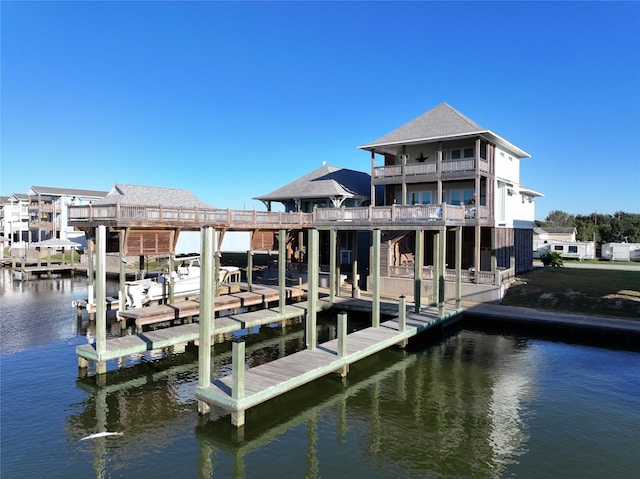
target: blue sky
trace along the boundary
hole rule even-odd
[[[521,163],[521,183],[546,195],[535,203],[537,220],[557,209],[576,214],[627,212],[640,213],[640,2],[124,2],[1,2],[1,169],[0,194],[25,193],[31,185],[107,190],[116,182],[188,189],[216,208],[265,208],[251,198],[271,191],[327,163],[370,173],[370,155],[356,146],[371,142],[443,102],[533,155]]]

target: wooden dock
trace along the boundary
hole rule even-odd
[[[377,327],[371,327],[346,335],[346,317],[343,326],[338,325],[338,338],[319,345],[313,349],[308,349],[244,371],[244,348],[238,346],[239,351],[234,357],[233,374],[216,380],[207,387],[197,386],[196,397],[207,404],[217,406],[231,412],[233,426],[238,427],[244,426],[244,413],[248,409],[335,371],[345,376],[350,364],[397,344],[403,345],[412,337],[424,331],[438,326],[442,327],[460,320],[462,311],[446,310],[440,317],[438,308],[426,308],[418,314],[408,314],[395,307],[399,317],[383,322]],[[347,308],[351,299],[337,300],[336,306]]]
[[[14,279],[23,281],[28,280],[32,277],[37,276],[38,278],[45,276],[51,278],[57,275],[68,274],[73,275],[75,271],[75,266],[72,264],[42,264],[44,265],[16,266],[12,268],[12,275]]]
[[[103,362],[149,351],[173,346],[177,344],[193,342],[199,340],[199,324],[191,323],[117,338],[113,338],[106,341],[106,350],[97,352],[94,344],[88,344],[77,346],[76,351],[79,367],[86,368],[88,361]],[[280,314],[279,309],[267,309],[216,318],[212,337],[228,334],[241,330],[304,317],[309,306],[307,301],[286,305],[284,314]],[[318,312],[328,309],[332,306],[328,301],[320,300],[317,305]]]
[[[199,313],[199,301],[185,299],[169,304],[160,304],[121,311],[118,298],[112,297],[106,297],[106,311],[119,311],[118,316],[124,321],[131,319],[135,322],[137,331],[141,333],[141,328],[146,325],[181,319],[189,319]],[[235,283],[220,287],[220,296],[216,297],[215,312],[233,311],[250,306],[268,305],[279,300],[279,294],[278,289],[269,286],[259,285],[253,285],[252,291],[248,292],[248,285],[244,283]],[[73,302],[78,318],[82,318],[84,310],[92,320],[96,310],[95,302],[90,304],[88,300],[79,300]],[[286,289],[286,297],[290,300],[299,300],[307,293],[301,288],[291,287]],[[197,293],[189,297],[198,297]]]

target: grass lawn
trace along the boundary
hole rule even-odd
[[[611,270],[562,268],[536,268],[531,271],[518,276],[517,280],[509,289],[502,302],[505,305],[570,312],[588,315],[598,315],[640,320],[640,272]]]

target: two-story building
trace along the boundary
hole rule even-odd
[[[433,212],[430,219],[447,221],[457,219],[463,227],[462,263],[464,267],[480,273],[510,268],[518,272],[531,269],[535,198],[543,195],[520,184],[520,160],[531,157],[528,153],[490,130],[482,127],[444,102],[417,118],[376,140],[358,147],[371,153],[371,188],[384,187],[384,197],[380,205],[437,205],[437,209],[424,209]],[[413,231],[402,232],[392,231],[386,233],[387,258],[390,276],[394,274],[394,269],[412,263],[414,256]],[[428,235],[425,239],[425,264],[431,264],[433,247]],[[447,264],[454,264],[454,247],[447,248]],[[452,236],[446,241],[453,242]],[[476,281],[481,275],[475,274]]]

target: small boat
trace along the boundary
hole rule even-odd
[[[156,278],[151,278],[126,282],[126,309],[140,308],[155,302],[159,302],[169,298],[169,282],[173,280],[173,294],[174,298],[193,296],[199,295],[200,289],[200,275],[201,265],[199,256],[189,256],[176,259],[181,262],[175,271],[170,272],[166,269]],[[222,285],[236,282],[240,282],[241,273],[240,268],[231,266],[222,266],[219,271],[218,284]]]

